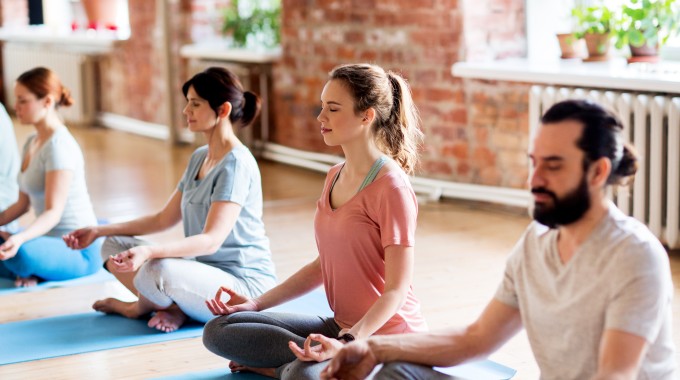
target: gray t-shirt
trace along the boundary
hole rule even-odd
[[[275,278],[274,264],[271,259],[269,244],[262,219],[263,205],[260,173],[256,161],[246,146],[237,146],[230,152],[201,180],[195,179],[208,152],[207,145],[197,149],[192,155],[187,169],[178,185],[178,190],[182,192],[181,208],[185,236],[192,236],[203,232],[211,203],[215,201],[229,201],[241,205],[241,211],[231,232],[216,252],[196,257],[196,260],[221,269],[239,278],[255,280],[255,284],[268,284],[261,291],[266,290]],[[266,282],[258,282],[258,278]]]
[[[18,175],[20,167],[20,160],[13,127],[13,124],[4,107],[0,103],[0,211],[4,210],[18,199]]]
[[[610,202],[608,213],[579,248],[569,262],[563,265],[557,249],[558,231],[549,229],[535,222],[530,225],[508,259],[504,278],[495,296],[500,301],[518,309],[543,379],[589,379],[597,372],[600,342],[605,330],[615,329],[642,337],[650,344],[641,366],[638,379],[675,379],[675,349],[671,332],[673,287],[668,257],[663,247],[642,223],[625,215]]]
[[[70,185],[64,210],[60,220],[56,226],[45,235],[58,237],[75,229],[97,224],[97,222],[86,186],[83,155],[77,142],[66,127],[56,129],[53,134],[34,155],[25,171],[19,174],[19,184],[20,190],[28,195],[31,204],[37,216],[45,211],[45,181],[47,172],[59,170],[68,170],[74,172]],[[25,144],[23,150],[25,156],[35,135],[31,135]]]

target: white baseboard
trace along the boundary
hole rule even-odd
[[[106,112],[100,112],[97,116],[98,121],[102,126],[113,129],[127,132],[162,140],[170,140],[170,132],[167,125],[165,125],[147,122],[121,115]]]
[[[527,207],[530,203],[531,198],[528,190],[452,182],[447,181],[413,176],[409,178],[416,193],[423,194],[430,200],[435,201],[442,197],[495,203],[518,207]],[[263,143],[262,156],[267,159],[322,172],[326,172],[331,166],[342,161],[342,157],[299,150],[272,143]]]

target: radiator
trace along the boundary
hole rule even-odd
[[[69,107],[60,108],[59,112],[67,124],[92,125],[95,119],[96,100],[95,87],[95,64],[94,57],[77,52],[69,51],[59,51],[48,46],[33,44],[3,43],[3,77],[5,96],[8,108],[12,108],[15,100],[13,90],[14,84],[17,77],[24,72],[39,66],[44,66],[54,71],[59,77],[64,85],[69,89],[74,100],[74,104]]]
[[[645,223],[654,234],[671,249],[680,248],[680,96],[676,96],[653,93],[625,92],[535,85],[531,87],[529,105],[530,135],[538,129],[541,114],[553,104],[564,99],[573,98],[590,99],[612,109],[621,117],[624,128],[624,138],[635,147],[641,159],[640,165],[632,185],[615,189],[609,192],[611,197],[622,211]]]

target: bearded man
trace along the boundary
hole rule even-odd
[[[348,379],[365,378],[378,363],[385,363],[375,379],[452,379],[447,375],[435,371],[431,366],[449,366],[484,358],[496,350],[520,330],[525,328],[543,379],[676,379],[675,348],[672,339],[672,305],[673,287],[667,253],[661,244],[643,224],[623,214],[606,196],[607,186],[622,184],[633,176],[637,168],[637,156],[622,140],[622,123],[614,114],[589,101],[569,100],[554,105],[543,116],[529,155],[533,169],[530,180],[533,197],[533,222],[516,245],[506,264],[505,274],[495,295],[477,320],[466,328],[419,334],[377,336],[347,344],[335,357],[322,374],[324,379]]]

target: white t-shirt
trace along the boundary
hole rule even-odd
[[[549,229],[535,222],[530,225],[508,259],[504,278],[495,296],[500,301],[518,309],[543,379],[589,379],[597,372],[598,350],[604,331],[614,329],[643,337],[650,344],[641,365],[638,379],[675,379],[675,349],[672,337],[672,308],[673,286],[667,253],[660,243],[642,223],[625,215],[611,203],[608,213],[579,248],[569,262],[563,265],[557,249],[558,231]]]

